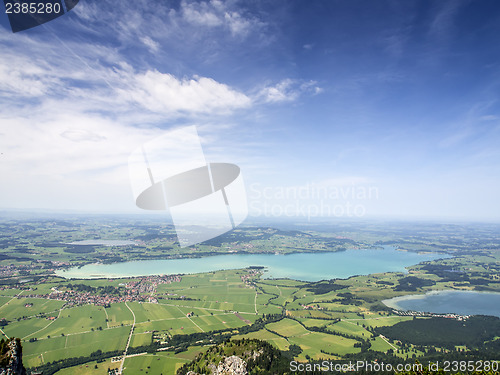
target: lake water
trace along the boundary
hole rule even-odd
[[[127,240],[104,240],[101,239],[97,240],[88,240],[76,241],[69,243],[65,244],[68,245],[95,245],[114,246],[124,246],[133,245],[137,244],[133,241]]]
[[[432,254],[428,253],[422,254],[400,251],[388,247],[383,249],[350,250],[339,252],[317,253],[301,253],[285,255],[253,254],[237,254],[221,255],[198,258],[135,261],[109,264],[93,264],[72,268],[66,271],[57,271],[57,275],[68,278],[108,278],[131,277],[161,274],[189,274],[213,271],[225,269],[237,269],[252,266],[260,266],[267,267],[265,277],[272,278],[288,278],[307,281],[316,281],[324,279],[345,278],[355,275],[362,275],[374,273],[400,271],[405,273],[405,267],[424,261],[447,257],[446,255]]]
[[[500,293],[488,292],[460,291],[433,291],[422,295],[413,295],[398,297],[383,301],[388,306],[400,310],[408,310],[437,313],[453,313],[463,315],[491,315],[500,317]]]

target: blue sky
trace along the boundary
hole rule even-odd
[[[0,207],[135,212],[127,171],[127,156],[138,146],[172,128],[196,123],[208,161],[233,162],[241,167],[254,215],[263,214],[263,207],[287,208],[350,204],[362,206],[362,216],[470,220],[500,220],[500,147],[500,48],[500,4],[496,1],[251,1],[148,1],[121,2],[81,0],[72,12],[42,26],[12,34],[4,13],[0,18],[0,172],[2,176]],[[344,192],[344,198],[314,197],[314,191]],[[367,197],[352,197],[368,190],[377,192]],[[297,199],[299,189],[310,192]]]

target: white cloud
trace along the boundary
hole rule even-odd
[[[277,102],[292,101],[296,99],[299,94],[291,88],[293,81],[290,79],[286,79],[273,86],[264,88],[261,92],[262,96],[266,102]]]
[[[140,39],[148,48],[151,52],[156,52],[159,50],[160,44],[152,39],[148,36],[143,36],[145,37],[141,37]]]
[[[92,0],[78,5],[69,17],[62,17],[58,22],[65,23],[65,27],[71,29],[79,38],[93,39],[97,46],[104,40],[118,50],[135,51],[131,59],[146,64],[151,62],[140,58],[147,51],[155,54],[157,59],[170,62],[170,66],[184,66],[186,54],[192,58],[205,62],[217,56],[222,62],[226,60],[228,46],[234,46],[244,41],[249,44],[245,48],[263,49],[275,40],[275,33],[269,31],[273,21],[264,19],[265,13],[252,13],[246,4],[232,0],[214,0],[204,1],[182,0],[176,5],[169,1],[160,2],[153,0],[138,0],[131,2],[113,2],[104,0],[97,2]],[[174,48],[176,53],[166,53]]]
[[[123,62],[123,58],[110,49],[111,54],[115,53],[116,62],[112,65],[102,59],[105,51],[100,46],[64,44],[71,51],[78,51],[72,54],[60,55],[60,49],[51,44],[40,42],[31,44],[23,44],[11,48],[6,51],[4,59],[0,60],[0,96],[4,98],[4,102],[21,97],[27,100],[17,100],[15,105],[22,107],[30,106],[40,111],[50,107],[55,101],[61,106],[68,106],[77,111],[92,112],[99,111],[117,117],[123,116],[127,123],[131,112],[140,113],[145,117],[152,115],[168,117],[229,114],[235,110],[250,106],[253,102],[247,95],[225,84],[208,77],[179,78],[170,74],[151,69],[138,71],[128,64]],[[35,60],[30,56],[44,56]],[[147,40],[153,47],[155,41]],[[3,113],[10,113],[5,108]]]
[[[16,43],[11,43],[12,36],[0,28],[0,43],[4,52],[0,61],[0,137],[2,189],[0,207],[81,208],[122,207],[134,208],[128,178],[127,162],[130,152],[143,143],[161,134],[165,128],[202,117],[216,119],[252,105],[252,99],[238,90],[213,78],[196,76],[182,78],[150,68],[140,70],[128,64],[116,49],[105,46],[67,41],[62,44],[57,41],[19,35]]]
[[[7,92],[15,96],[19,95],[23,96],[34,97],[43,95],[46,91],[46,84],[39,81],[30,73],[18,67],[11,67],[4,65],[0,65],[0,91]]]
[[[6,50],[0,63],[0,94],[4,93],[10,96],[34,97],[43,96],[54,87],[61,83],[58,78],[54,76],[52,68],[43,62],[32,63],[34,61],[27,56],[13,54]],[[15,64],[10,62],[15,61]]]
[[[223,2],[219,0],[197,2],[182,1],[181,6],[181,13],[184,19],[188,22],[199,26],[212,27],[220,27],[229,30],[232,36],[245,36],[252,32],[259,32],[266,24],[256,18],[244,14],[239,10],[232,6],[231,2]]]
[[[198,4],[194,3],[190,4],[183,2],[181,5],[181,10],[182,14],[186,21],[195,24],[205,26],[220,26],[223,22],[219,15],[216,14],[216,7],[212,6],[214,2],[210,3],[202,2]]]
[[[2,195],[0,199],[0,207],[12,206],[31,208],[35,207],[60,209],[65,208],[93,209],[106,208],[133,208],[133,199],[130,192],[127,167],[127,160],[130,152],[141,144],[161,134],[163,130],[157,127],[140,127],[127,124],[95,114],[90,114],[54,103],[49,107],[49,103],[42,111],[27,112],[23,117],[18,113],[10,118],[1,119],[0,130],[3,134],[0,140],[0,148],[3,154],[0,169],[2,177]],[[110,194],[113,190],[116,195]]]
[[[100,11],[98,6],[97,3],[82,2],[81,4],[77,4],[79,5],[73,9],[72,12],[76,13],[78,16],[84,20],[89,21],[94,21],[99,17],[102,12]]]
[[[243,35],[244,36],[248,34],[252,28],[260,24],[254,20],[246,19],[236,12],[227,12],[224,14],[224,18],[233,36]]]
[[[268,24],[257,16],[245,10],[245,7],[231,0],[214,0],[204,1],[182,0],[177,9],[169,2],[160,2],[152,0],[138,0],[133,2],[114,2],[84,3],[78,5],[74,11],[78,18],[71,18],[72,27],[78,26],[82,31],[93,34],[96,28],[105,33],[108,38],[117,39],[130,44],[144,43],[144,38],[149,38],[160,43],[172,38],[186,42],[191,42],[201,36],[205,37],[207,30],[223,32],[217,36],[222,37],[226,34],[230,37],[239,39],[254,34],[260,34]]]
[[[218,126],[236,113],[246,115],[249,111],[242,111],[266,102],[277,102],[297,99],[303,92],[314,93],[314,83],[288,79],[251,95],[209,76],[171,74],[168,69],[176,64],[153,67],[152,59],[146,62],[139,54],[148,51],[161,54],[167,40],[173,33],[178,40],[192,30],[198,31],[206,27],[224,31],[231,38],[248,36],[264,24],[244,14],[229,3],[212,1],[191,4],[190,22],[200,27],[190,27],[182,9],[189,3],[183,2],[179,11],[160,9],[156,12],[133,12],[120,22],[118,15],[125,14],[125,5],[119,5],[113,19],[107,12],[96,12],[96,6],[78,6],[78,16],[61,18],[73,35],[51,34],[51,26],[45,33],[13,34],[0,27],[0,44],[2,51],[0,62],[0,137],[2,189],[0,206],[70,208],[97,208],[132,204],[128,179],[127,162],[129,153],[141,144],[161,134],[164,130],[178,124],[209,121]],[[206,134],[228,140],[227,131],[218,128]],[[217,18],[217,22],[204,17],[201,11],[204,6]],[[146,6],[147,0],[140,0],[134,7]],[[137,47],[140,52],[129,55],[131,49]],[[123,33],[119,32],[130,20],[129,26]],[[83,38],[74,30],[87,32]],[[101,30],[105,35],[93,39]],[[227,37],[217,39],[225,44]],[[224,155],[226,148],[218,151]],[[221,156],[220,161],[230,160]]]
[[[286,102],[293,101],[299,98],[299,96],[305,93],[311,93],[315,95],[320,93],[324,90],[317,85],[317,81],[311,81],[303,82],[299,80],[285,79],[272,86],[268,86],[260,90],[257,96],[265,101],[265,102],[270,103]]]
[[[121,92],[121,97],[125,99],[141,105],[142,107],[152,111],[167,114],[182,112],[194,114],[201,113],[228,113],[235,109],[247,107],[252,103],[246,95],[210,78],[196,76],[190,79],[179,79],[169,74],[161,73],[157,71],[148,71],[141,74],[135,74],[131,85]]]
[[[106,137],[93,132],[86,129],[68,129],[60,134],[62,137],[75,142],[83,142],[88,141],[95,142],[102,141],[106,140]]]
[[[321,93],[325,90],[322,88],[317,86],[315,87],[314,88],[314,94],[316,95]]]

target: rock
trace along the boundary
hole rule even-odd
[[[21,343],[19,339],[11,339],[10,341],[2,343],[2,347],[1,360],[2,365],[0,368],[0,375],[26,375],[26,370],[23,365],[22,360],[22,348]]]
[[[224,360],[220,362],[214,374],[215,375],[248,375],[246,367],[246,362],[238,356],[233,355],[224,359]]]

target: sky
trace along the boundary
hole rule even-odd
[[[327,0],[223,1],[81,0],[72,11],[48,23],[12,34],[3,7],[0,20],[0,209],[73,210],[100,212],[144,212],[135,206],[128,170],[128,156],[142,144],[184,126],[196,125],[207,161],[238,164],[245,183],[251,216],[292,216],[379,217],[487,221],[500,221],[500,43],[500,3],[496,1],[343,1]]]

